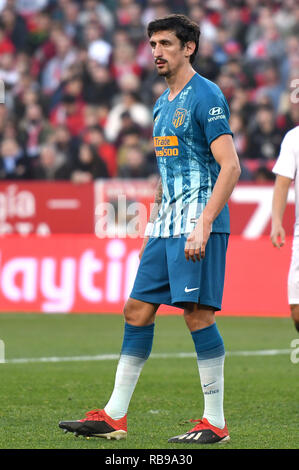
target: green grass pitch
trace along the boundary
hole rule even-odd
[[[193,444],[168,444],[167,439],[190,429],[193,423],[182,424],[185,420],[201,418],[203,410],[203,400],[195,355],[177,358],[177,352],[194,353],[193,343],[182,316],[157,316],[153,352],[143,370],[132,399],[128,415],[128,439],[123,441],[109,441],[95,438],[87,439],[64,433],[57,427],[60,420],[83,418],[85,412],[105,405],[112,391],[117,360],[122,341],[123,319],[121,315],[74,315],[0,314],[0,337],[5,343],[5,363],[0,365],[1,388],[0,397],[0,449],[195,449]],[[225,363],[225,412],[231,439],[225,446],[216,444],[212,448],[233,449],[298,449],[298,413],[299,409],[298,392],[299,364],[291,361],[291,341],[299,337],[289,318],[247,318],[218,316],[217,323],[224,339],[227,355]],[[15,362],[16,359],[43,357],[74,358],[80,359],[52,362]],[[275,350],[279,354],[263,355],[241,354],[240,351],[256,351]],[[115,355],[105,360],[91,360],[93,355]],[[91,356],[84,360],[80,356]]]

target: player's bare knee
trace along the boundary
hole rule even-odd
[[[147,306],[135,299],[129,298],[126,303],[124,307],[123,314],[124,312],[125,321],[130,324],[136,326],[145,326],[150,324],[154,322],[155,314],[155,310],[147,307]]]
[[[185,307],[184,312],[184,318],[187,325],[190,331],[194,331],[198,329],[204,328],[213,324],[215,320],[214,311],[212,307],[193,304],[194,305],[189,305]]]
[[[129,299],[125,304],[123,311],[124,317],[126,322],[130,324],[135,324],[136,320],[138,320],[138,313],[134,307],[134,305]]]

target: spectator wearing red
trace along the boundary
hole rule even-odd
[[[39,78],[40,74],[50,59],[54,57],[56,53],[56,49],[55,36],[60,34],[61,30],[58,26],[53,26],[50,31],[47,40],[42,43],[35,51],[32,58],[31,65],[31,72],[33,76]]]
[[[136,57],[137,53],[136,49],[133,45],[127,33],[123,30],[119,31],[116,31],[114,38],[114,49],[112,54],[111,63],[111,74],[118,84],[124,76],[131,74],[140,77],[142,73],[142,69],[138,63]]]
[[[9,37],[6,33],[4,25],[1,22],[0,25],[0,55],[7,53],[14,53],[15,51],[15,47],[13,43]]]
[[[113,144],[108,142],[105,138],[104,132],[102,128],[98,125],[91,127],[87,129],[84,137],[84,140],[95,148],[99,156],[105,163],[107,167],[108,173],[110,177],[117,177],[117,155],[116,148]]]
[[[50,121],[53,126],[62,125],[66,125],[70,132],[72,136],[78,136],[82,131],[85,126],[84,113],[85,104],[82,102],[77,100],[74,96],[70,94],[63,95],[62,101],[52,112],[50,115]]]

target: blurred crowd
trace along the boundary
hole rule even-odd
[[[184,13],[199,24],[201,32],[199,52],[194,66],[197,72],[218,84],[226,97],[231,111],[230,123],[242,168],[241,181],[267,181],[273,179],[271,169],[278,155],[282,138],[287,131],[299,123],[299,4],[297,0],[267,1],[251,0],[0,0],[0,78],[5,84],[5,103],[0,105],[0,180],[17,179],[66,180],[81,182],[102,178],[155,178],[157,170],[152,141],[152,108],[157,98],[166,88],[165,80],[156,73],[146,33],[146,25],[153,19],[171,13]]]

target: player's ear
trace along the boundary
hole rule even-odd
[[[185,57],[189,57],[194,53],[196,45],[194,41],[189,41],[185,43]]]

